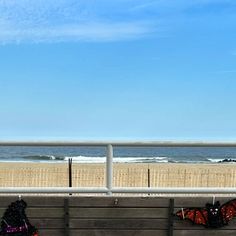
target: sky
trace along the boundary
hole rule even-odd
[[[236,8],[235,0],[102,0],[0,0],[0,140],[149,140],[207,140],[234,141],[236,137]]]

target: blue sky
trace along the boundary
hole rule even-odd
[[[162,140],[236,140],[236,107],[236,2],[232,0],[158,0],[154,1],[144,0],[93,0],[89,1],[59,0],[0,0],[0,98],[1,102],[0,117],[0,140],[37,139],[105,140],[109,139]]]

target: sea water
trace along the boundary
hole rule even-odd
[[[236,159],[236,148],[232,147],[157,147],[114,147],[114,162],[121,163],[217,163],[226,159],[230,162],[235,163]],[[4,146],[0,148],[0,162],[12,162],[16,161],[27,162],[49,162],[53,163],[58,162],[67,162],[69,158],[72,158],[73,162],[84,163],[104,163],[106,159],[106,147],[12,147]]]

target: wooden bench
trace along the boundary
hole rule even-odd
[[[153,197],[76,197],[72,196],[64,197],[57,197],[47,196],[33,197],[26,196],[22,198],[27,202],[28,206],[26,211],[31,223],[39,229],[39,236],[189,236],[199,236],[203,235],[212,236],[236,236],[236,220],[232,220],[229,225],[219,229],[206,229],[202,226],[197,226],[177,218],[172,214],[183,207],[204,207],[206,202],[212,202],[212,198],[177,197],[173,198]],[[18,199],[17,197],[11,197],[0,197],[0,215],[2,216],[7,206],[12,202]],[[219,198],[221,204],[229,200],[229,198]]]

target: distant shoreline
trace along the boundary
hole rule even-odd
[[[224,163],[224,164],[228,163],[231,164],[236,163],[236,160],[231,158],[213,159],[209,158],[208,161],[171,161],[165,160],[168,158],[166,157],[158,157],[158,160],[154,159],[152,158],[154,157],[138,157],[134,158],[130,157],[120,157],[118,158],[114,157],[113,159],[113,163],[120,164],[173,164],[220,164]],[[37,163],[58,164],[64,164],[68,163],[69,156],[66,160],[60,159],[49,159],[51,160],[43,159],[21,159],[17,160],[17,159],[12,160],[4,159],[0,159],[0,163]],[[106,162],[106,157],[84,157],[82,161],[72,158],[73,162],[73,163],[80,164],[105,164]],[[97,158],[100,160],[98,162]]]

